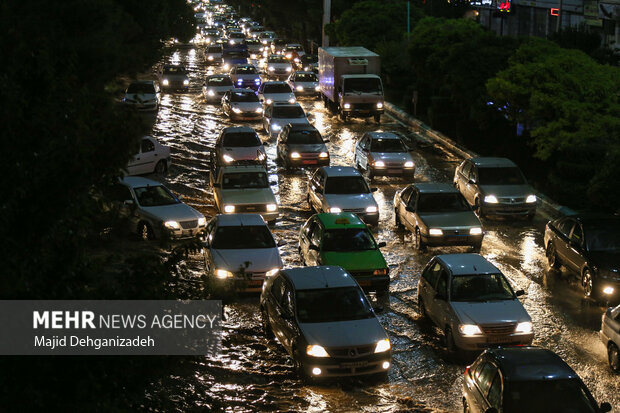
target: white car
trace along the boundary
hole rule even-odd
[[[270,45],[272,41],[276,39],[277,37],[276,33],[272,31],[263,31],[258,35],[258,39],[260,40],[263,45]]]
[[[446,254],[433,257],[423,271],[418,284],[418,310],[421,316],[430,318],[444,333],[446,346],[449,352],[458,354],[463,351],[477,351],[489,347],[513,345],[530,345],[534,337],[531,318],[517,297],[524,294],[523,290],[514,291],[506,278],[501,271],[479,254]]]
[[[366,172],[370,178],[377,176],[401,176],[413,179],[415,172],[415,165],[413,157],[399,135],[391,132],[367,132],[361,138],[355,146],[355,150],[354,163],[358,170]]]
[[[133,155],[127,166],[127,171],[129,175],[137,175],[155,173],[162,175],[167,172],[171,163],[170,148],[167,146],[161,144],[155,139],[149,136],[145,136],[141,140],[137,154]]]
[[[141,238],[146,240],[169,237],[174,239],[202,237],[206,224],[204,215],[184,203],[161,183],[141,177],[127,176],[120,181],[120,186],[115,191],[115,200],[122,203],[122,215],[127,217],[131,231],[136,233]]]
[[[276,274],[283,266],[278,247],[270,230],[262,217],[256,214],[242,214],[226,215],[218,214],[207,225],[205,233],[206,237],[205,248],[205,260],[207,271],[207,275],[219,284],[248,292],[261,292],[264,280]]]
[[[339,266],[317,266],[313,267],[285,269],[266,281],[260,300],[260,311],[264,331],[268,338],[276,337],[293,360],[297,372],[303,377],[317,378],[343,376],[379,375],[385,380],[391,364],[391,343],[363,291],[354,278]]]
[[[293,90],[296,95],[307,96],[319,96],[320,92],[319,82],[317,76],[314,72],[308,71],[295,71],[288,79],[288,83]]]
[[[229,74],[236,88],[247,88],[255,90],[258,89],[261,84],[261,79],[258,71],[254,65],[248,64],[239,64],[231,67]]]
[[[266,75],[273,78],[286,78],[291,74],[293,70],[292,65],[285,57],[281,55],[271,54],[267,59],[264,68]]]
[[[318,213],[324,212],[329,213],[352,212],[359,216],[366,224],[377,225],[379,220],[379,214],[378,205],[372,194],[377,188],[370,188],[365,180],[355,168],[342,166],[319,167],[311,177],[308,184],[307,200],[310,207]]]
[[[207,47],[205,53],[205,57],[209,65],[220,64],[222,60],[223,49],[221,44],[214,43]]]
[[[217,75],[211,75],[207,77],[203,86],[203,94],[206,101],[212,103],[216,102],[219,103],[226,92],[234,89],[234,85],[230,76],[223,74]]]
[[[243,126],[233,126],[222,129],[216,141],[215,146],[212,152],[213,158],[211,162],[217,166],[226,165],[234,165],[240,163],[257,163],[266,166],[266,161],[267,157],[264,146],[255,130],[249,127]]]
[[[250,55],[250,59],[255,60],[259,59],[263,50],[263,47],[259,40],[255,39],[247,39],[246,41],[246,45],[248,48],[248,52]]]
[[[611,369],[616,373],[620,372],[620,305],[613,308],[608,308],[602,319],[602,323],[600,333],[600,337],[604,345],[606,346],[608,354],[608,362]]]
[[[246,89],[240,89],[236,88],[226,92],[221,100],[222,110],[233,120],[259,120],[263,115],[263,107],[256,94],[252,90]]]
[[[273,223],[279,215],[278,204],[271,188],[266,169],[262,166],[226,166],[218,168],[210,174],[216,206],[219,212],[224,214],[243,213],[258,213],[268,222]]]
[[[136,81],[131,83],[126,90],[123,102],[126,106],[139,110],[152,111],[157,110],[161,100],[161,95],[159,86],[156,81],[148,80],[141,81]]]
[[[163,89],[180,90],[188,90],[190,81],[186,70],[184,66],[180,65],[164,65],[161,71],[160,76],[160,83]]]
[[[299,103],[289,104],[291,103],[274,103],[265,107],[263,125],[264,131],[268,133],[270,137],[277,136],[284,126],[288,124],[310,124],[303,109]]]
[[[290,103],[295,103],[296,99],[292,89],[286,82],[278,81],[268,81],[261,84],[258,90],[258,94],[259,100],[267,105],[270,105],[275,102]]]

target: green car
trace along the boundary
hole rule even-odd
[[[303,264],[311,266],[322,265],[339,265],[353,275],[361,287],[368,291],[374,291],[379,295],[386,295],[389,291],[389,269],[379,248],[384,247],[385,242],[377,243],[367,227],[358,216],[350,212],[343,212],[338,214],[326,213],[314,214],[302,227],[299,238],[299,250]]]

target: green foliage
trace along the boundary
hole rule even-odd
[[[530,39],[524,43],[510,60],[510,66],[487,83],[488,92],[497,106],[505,109],[506,116],[513,121],[525,124],[530,131],[536,156],[552,165],[551,178],[557,186],[553,188],[561,202],[579,206],[595,205],[600,207],[617,208],[620,197],[617,191],[609,191],[618,186],[612,172],[618,168],[617,156],[620,146],[620,69],[597,63],[581,51],[563,49],[551,42],[541,39]],[[575,197],[575,185],[587,190],[590,199]]]

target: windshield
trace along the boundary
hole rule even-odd
[[[609,227],[603,228],[590,228],[586,230],[586,243],[589,251],[612,252],[620,252],[620,226],[610,223]]]
[[[383,92],[382,85],[380,79],[372,77],[374,78],[347,78],[344,83],[344,93],[369,93],[382,94]]]
[[[151,83],[133,83],[129,85],[129,86],[126,93],[133,94],[154,94],[156,93],[154,87],[155,86]]]
[[[390,152],[394,153],[403,152],[407,152],[407,150],[400,139],[382,139],[371,139],[371,152]]]
[[[470,211],[471,209],[464,198],[460,193],[422,193],[419,197],[417,207],[417,213],[445,213]]]
[[[345,287],[341,288],[330,288],[311,290],[298,290],[296,293],[296,305],[297,315],[300,323],[314,323],[366,319],[374,317],[373,309],[363,294],[358,287]]]
[[[263,225],[255,226],[219,226],[211,243],[212,248],[217,249],[248,249],[271,248],[275,248],[276,246],[274,239],[267,227]]]
[[[166,187],[159,185],[154,186],[150,186],[134,188],[134,192],[139,204],[144,207],[151,207],[169,205],[180,203],[180,202]]]
[[[304,118],[305,114],[303,110],[300,106],[274,106],[272,116],[274,118]]]
[[[289,85],[284,83],[274,84],[270,84],[266,83],[264,86],[263,93],[291,93],[292,91]]]
[[[325,194],[364,194],[370,192],[366,181],[360,176],[346,176],[342,177],[328,177],[325,188]]]
[[[317,130],[300,130],[298,131],[291,131],[288,136],[287,141],[288,144],[297,144],[301,145],[322,144],[323,140],[320,134]]]
[[[284,56],[277,55],[273,55],[268,58],[268,63],[288,63]]]
[[[224,136],[222,146],[227,147],[253,147],[260,146],[261,143],[256,133],[250,132],[238,132],[234,133],[228,133]]]
[[[220,46],[211,46],[207,48],[207,53],[222,53],[222,47]]]
[[[301,57],[301,61],[306,64],[311,63],[317,63],[318,61],[318,56],[316,55],[305,55]]]
[[[257,74],[257,71],[255,67],[253,66],[238,66],[236,69],[236,73],[239,74]]]
[[[295,77],[295,81],[302,82],[317,82],[318,80],[316,74],[312,73],[302,73],[300,74],[296,74]]]
[[[225,189],[260,188],[267,188],[269,187],[266,173],[262,172],[240,172],[236,173],[226,173],[223,178],[222,188]]]
[[[208,86],[218,87],[221,86],[231,86],[233,85],[232,81],[229,77],[225,76],[220,76],[222,77],[218,77],[210,78],[208,81]]]
[[[521,171],[516,167],[486,167],[480,168],[479,166],[478,171],[479,175],[478,180],[479,185],[522,185],[526,183]]]
[[[227,51],[223,53],[224,58],[229,60],[233,60],[244,59],[248,57],[248,52],[246,51]]]
[[[460,275],[452,277],[451,292],[451,301],[472,302],[481,302],[497,300],[510,300],[515,298],[506,278],[500,273],[494,274],[482,274]]]
[[[232,32],[231,34],[230,32],[229,38],[245,38],[245,35],[243,33],[237,32]]]
[[[163,72],[165,74],[185,74],[185,70],[183,67],[179,67],[169,66],[168,67],[164,67]]]
[[[259,100],[257,96],[252,92],[235,92],[231,94],[231,102],[259,102]]]
[[[327,230],[324,235],[322,250],[325,251],[336,251],[340,252],[347,251],[352,251],[375,250],[377,246],[368,229],[362,228],[347,228],[345,229],[335,229]]]
[[[503,413],[518,413],[522,412],[543,413],[568,413],[573,412],[586,413],[599,411],[593,399],[582,383],[577,379],[557,379],[553,380],[507,381],[504,393]]]
[[[287,50],[290,51],[301,51],[304,49],[299,45],[289,45],[288,47],[287,45]]]

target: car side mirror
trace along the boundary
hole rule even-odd
[[[415,212],[415,210],[413,206],[406,206],[405,209],[406,211],[414,213],[412,212]]]
[[[221,187],[220,183],[213,183],[213,187],[215,188],[219,188]]]
[[[379,242],[377,245],[378,248],[382,248],[386,246],[387,245],[386,242]]]
[[[128,199],[123,202],[124,205],[128,206],[132,206],[134,205],[134,201],[132,199]]]
[[[374,187],[369,189],[372,191],[370,192],[375,192],[379,189],[375,187]]]
[[[326,138],[327,139],[323,139],[323,143],[329,143],[330,141],[330,140]]]
[[[310,244],[309,246],[309,250],[318,251],[320,251],[319,247],[313,244]]]
[[[486,408],[485,413],[498,413],[498,412],[497,408],[493,407],[491,407],[487,409]]]
[[[265,141],[265,142],[262,143],[263,146],[268,146],[269,144],[269,143]]]
[[[515,294],[517,297],[525,295],[525,291],[522,289],[515,291]]]
[[[472,184],[472,185],[476,183],[475,180],[471,179],[469,179],[468,182],[468,184]]]
[[[600,404],[600,412],[605,413],[609,412],[613,409],[612,408],[611,404],[607,402],[604,402]]]

